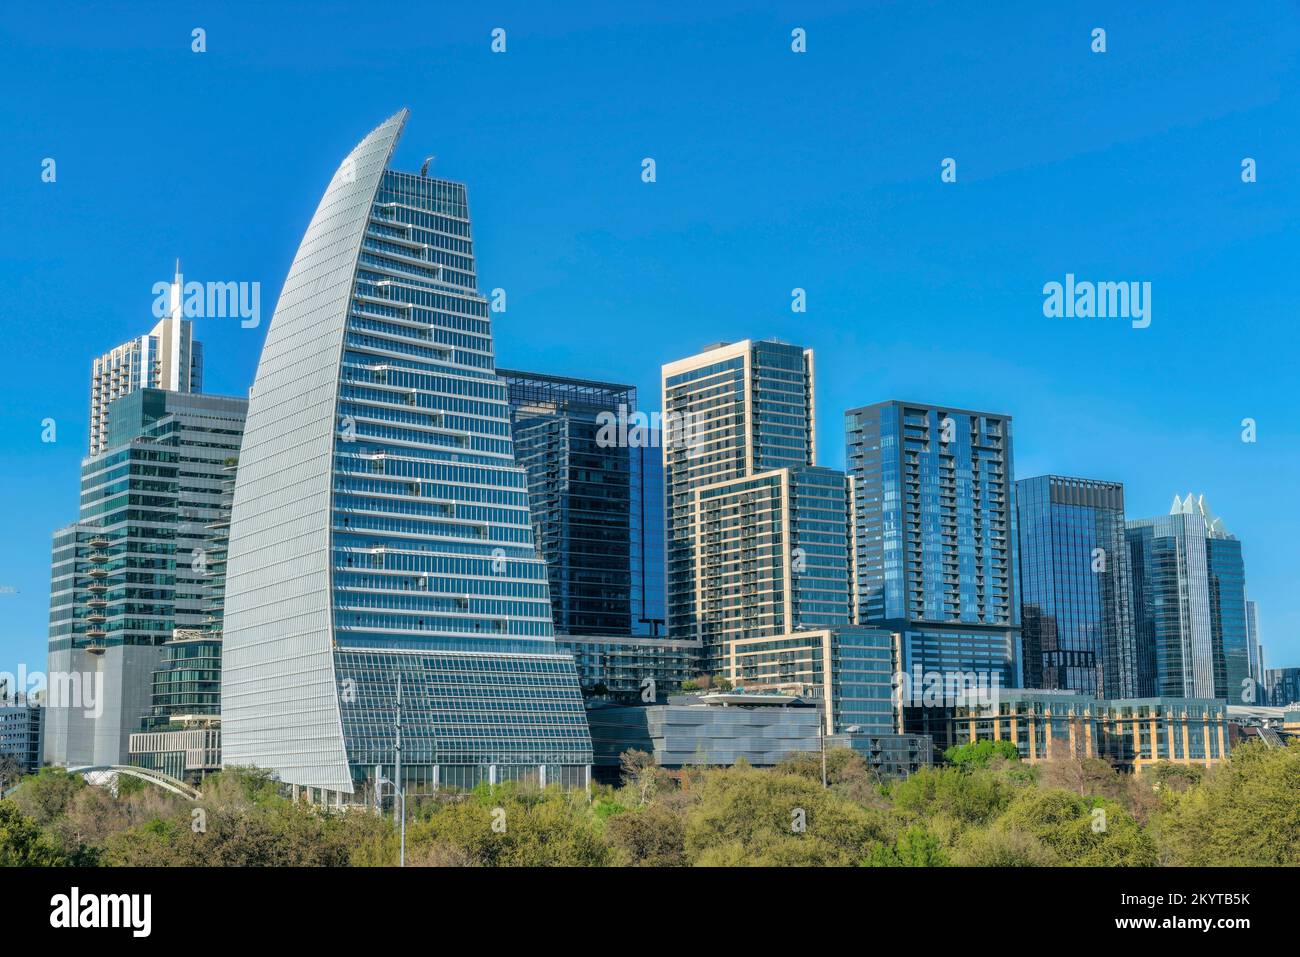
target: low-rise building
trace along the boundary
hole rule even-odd
[[[683,682],[699,674],[701,645],[699,641],[649,637],[557,635],[555,641],[559,650],[573,656],[583,694],[608,694],[619,698],[647,695],[650,701],[681,689]]]
[[[42,763],[44,723],[44,709],[34,700],[21,693],[11,698],[0,697],[0,756],[13,756],[20,764],[24,773],[35,773]]]
[[[932,743],[927,736],[880,733],[854,725],[835,735],[823,735],[822,701],[795,695],[740,691],[670,696],[666,703],[637,706],[593,702],[588,709],[588,722],[592,732],[596,778],[616,782],[623,752],[633,750],[649,752],[659,766],[674,770],[690,766],[732,766],[742,759],[754,767],[771,767],[797,753],[815,753],[824,748],[848,747],[862,755],[881,778],[906,775],[932,762]]]
[[[1210,766],[1223,760],[1229,752],[1226,703],[1218,699],[1157,697],[1134,699],[1101,699],[1073,693],[1035,689],[1003,689],[994,696],[970,696],[959,699],[951,713],[948,741],[955,744],[985,740],[1015,742],[1022,759],[1032,764],[1071,757],[1106,759],[1124,770],[1137,770],[1162,761]]]

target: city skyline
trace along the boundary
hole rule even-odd
[[[1259,201],[1231,190],[1271,190],[1272,201],[1295,204],[1294,187],[1267,180],[1246,187],[1237,176],[1238,155],[1204,153],[1225,134],[1280,175],[1295,133],[1260,122],[1287,103],[1256,103],[1249,122],[1211,105],[1179,113],[1200,135],[1165,127],[1147,140],[1132,132],[1106,141],[1103,151],[1142,168],[1145,187],[1176,200],[1191,181],[1216,176],[1200,203],[1224,238],[1170,224],[1143,229],[1102,258],[1080,242],[1056,240],[1025,269],[1021,244],[1042,240],[1005,176],[1029,163],[1034,195],[1069,199],[1075,189],[1112,189],[1113,167],[1080,141],[1018,161],[1006,150],[973,145],[979,164],[964,160],[970,130],[930,139],[880,173],[863,153],[868,202],[809,183],[807,199],[785,213],[746,216],[729,196],[755,186],[749,162],[726,164],[736,183],[712,208],[723,213],[712,236],[673,212],[725,174],[664,128],[603,140],[599,165],[576,163],[595,189],[554,225],[537,221],[556,210],[550,197],[528,207],[512,181],[522,162],[532,186],[559,158],[549,145],[536,160],[494,157],[487,145],[507,134],[440,137],[424,95],[381,93],[368,75],[355,92],[331,99],[323,134],[293,123],[272,136],[272,154],[337,157],[373,119],[409,100],[419,132],[394,163],[417,170],[426,150],[441,150],[434,169],[473,182],[483,289],[502,287],[511,297],[497,327],[500,365],[635,384],[646,397],[657,395],[658,365],[696,352],[709,340],[778,337],[810,347],[818,356],[818,465],[843,468],[837,423],[844,410],[902,395],[1003,412],[1016,420],[1016,477],[1074,473],[1125,483],[1130,518],[1161,516],[1174,493],[1205,492],[1241,540],[1270,669],[1300,662],[1299,616],[1287,606],[1288,541],[1295,536],[1295,517],[1276,508],[1294,476],[1293,424],[1278,412],[1290,361],[1279,267],[1295,246],[1277,242],[1277,222],[1253,224],[1245,212]],[[9,306],[16,341],[5,360],[13,395],[5,410],[6,497],[30,505],[8,519],[0,584],[19,591],[0,595],[0,640],[16,663],[45,660],[49,535],[67,521],[87,428],[85,382],[92,358],[149,327],[152,283],[169,277],[177,255],[197,279],[263,282],[265,294],[261,326],[247,330],[231,319],[198,319],[193,334],[206,346],[205,392],[244,396],[300,226],[329,174],[316,166],[259,176],[245,164],[256,150],[238,142],[221,155],[226,168],[201,161],[183,140],[175,163],[199,169],[177,182],[142,136],[111,140],[126,161],[164,177],[159,189],[178,214],[160,221],[150,199],[114,240],[113,276],[89,261],[85,238],[43,236],[30,250],[17,248],[6,231],[7,281],[44,272],[53,282]],[[26,133],[4,152],[32,180],[14,191],[16,219],[71,223],[75,214],[118,216],[120,199],[97,215],[84,192],[108,173],[102,148],[65,131],[63,145],[43,146]],[[1101,320],[1050,320],[1042,317],[1040,286],[1067,274],[1154,280],[1154,324],[1142,331]],[[821,233],[867,230],[871,212],[891,239],[889,246],[847,249],[884,254],[862,282],[852,278],[861,266]],[[967,253],[978,220],[1000,201],[1025,235],[996,232],[989,255]],[[1101,221],[1138,195],[1124,189],[1098,212],[1075,211],[1086,240],[1107,235]],[[490,56],[471,23],[448,52],[448,64]],[[844,56],[844,41],[811,19],[812,52]],[[533,70],[538,44],[558,42],[537,30],[526,45],[517,33],[511,51]],[[1138,241],[1191,256],[1181,272],[1137,249]],[[761,178],[796,165],[797,148],[775,148]],[[1254,69],[1225,35],[1223,71]],[[957,184],[940,185],[939,161],[955,153],[961,170]],[[775,278],[760,253],[790,246],[796,247]],[[159,93],[135,104],[133,130],[170,95]],[[695,270],[664,280],[694,257],[720,273],[710,284]],[[58,182],[41,184],[37,161],[61,155]],[[712,55],[732,64],[740,41],[722,34]],[[659,182],[641,183],[639,163],[646,154],[658,157]],[[781,23],[772,23],[770,56],[789,55]],[[886,199],[889,186],[917,223],[908,227]],[[80,276],[97,290],[87,304],[69,293]],[[790,289],[807,290],[808,313],[790,312]],[[1259,421],[1258,443],[1241,442],[1242,418]],[[186,72],[174,97],[196,96],[199,79]],[[38,442],[45,417],[57,421],[57,443]],[[66,331],[52,338],[37,316],[58,316]],[[1190,42],[1189,31],[1170,21],[1165,42]],[[978,381],[953,374],[975,363],[992,372]],[[525,124],[513,142],[550,141]],[[942,226],[933,257],[918,237]],[[562,252],[539,256],[532,250],[560,236]],[[1074,42],[1064,35],[1049,45],[1058,58]],[[1127,54],[1115,47],[1106,68],[1123,68]],[[1246,322],[1222,323],[1229,307],[1246,313]],[[830,251],[831,269],[813,263],[816,250]],[[555,266],[584,283],[556,283]],[[1260,376],[1253,367],[1267,359],[1277,374]],[[159,231],[132,227],[145,221],[166,223]],[[587,270],[591,262],[609,265],[603,277]],[[706,56],[689,44],[677,57]],[[1128,84],[1148,79],[1132,65]],[[1163,370],[1183,368],[1192,385]],[[939,47],[957,41],[939,29]],[[901,264],[900,281],[883,275]],[[826,122],[820,108],[804,119]]]

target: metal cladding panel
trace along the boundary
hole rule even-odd
[[[273,770],[285,782],[352,793],[337,696],[332,651],[330,544],[331,473],[335,410],[346,319],[365,228],[384,171],[407,116],[404,109],[371,132],[340,165],[323,196],[295,256],[269,328],[251,394],[234,495],[227,576],[222,701],[223,763],[228,766],[252,765]]]

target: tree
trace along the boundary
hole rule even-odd
[[[1093,757],[1080,758],[1072,755],[1040,764],[1040,782],[1043,787],[1065,789],[1073,791],[1081,796],[1101,796],[1118,800],[1124,793],[1124,782],[1111,764],[1104,759]]]
[[[920,825],[912,825],[897,837],[892,845],[883,844],[874,846],[867,862],[870,866],[917,867],[947,866],[950,862],[948,854],[937,837]]]
[[[1030,833],[997,826],[983,829],[973,829],[965,834],[953,855],[953,862],[959,866],[982,867],[1024,867],[1049,866],[1059,863],[1057,856]]]
[[[884,814],[867,809],[821,787],[820,783],[797,775],[743,768],[704,771],[700,800],[687,811],[685,847],[690,863],[713,866],[748,865],[844,865],[857,863],[864,859],[870,846],[888,838]]]
[[[606,821],[606,839],[625,862],[634,866],[673,867],[685,865],[685,827],[681,816],[668,808],[655,803],[641,809],[629,811],[612,816]]]
[[[0,792],[6,791],[11,787],[23,776],[24,770],[23,764],[16,755],[10,753],[0,754]]]
[[[26,777],[12,797],[22,812],[40,826],[48,824],[64,813],[75,794],[88,786],[83,777],[52,766],[45,766],[35,775]]]
[[[19,866],[57,866],[67,863],[54,844],[41,830],[35,821],[23,814],[18,805],[10,800],[0,800],[0,866],[8,867]]]
[[[944,751],[944,758],[950,763],[962,768],[987,767],[998,759],[1009,762],[1020,762],[1020,756],[1017,746],[1010,741],[999,741],[981,740],[951,747]]]
[[[1158,862],[1155,843],[1117,802],[1102,798],[1086,798],[1062,789],[1027,789],[1019,794],[998,822],[1004,828],[1029,833],[1057,856],[1062,864],[1074,866],[1153,866]]]
[[[944,815],[965,826],[988,823],[1006,807],[1016,792],[1013,786],[1003,781],[990,771],[979,769],[966,771],[953,767],[924,768],[905,779],[892,784],[890,790],[895,811],[907,819],[928,819],[936,815]]]
[[[470,865],[493,866],[605,866],[612,860],[612,851],[601,836],[600,828],[583,797],[555,789],[543,791],[504,785],[478,788],[464,799],[440,802],[429,818],[408,826],[408,853],[442,855]]]
[[[659,768],[652,753],[642,750],[630,749],[620,755],[621,776],[625,784],[638,794],[638,805],[645,805],[657,788]]]
[[[1172,864],[1194,866],[1300,866],[1300,743],[1271,749],[1261,743],[1249,742],[1237,746],[1226,763],[1210,770],[1202,784],[1179,793],[1165,791],[1166,810],[1157,814],[1154,824],[1164,855]]]

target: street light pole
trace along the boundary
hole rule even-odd
[[[402,703],[402,675],[399,670],[397,681],[395,760],[395,811],[400,806],[400,851],[399,866],[405,867],[405,847],[406,825],[405,798],[401,759],[402,744],[401,733]]]
[[[819,723],[819,738],[821,754],[822,776],[822,781],[823,789],[828,788],[827,777],[826,750],[825,745],[825,726],[824,721]]]

